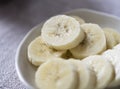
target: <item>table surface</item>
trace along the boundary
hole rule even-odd
[[[73,9],[80,8],[86,8],[104,12],[118,16],[120,16],[120,4],[119,6],[120,0],[73,0],[50,0],[11,0],[13,1],[6,4],[0,4],[0,89],[28,89],[20,82],[15,69],[15,54],[18,46],[20,42],[30,29],[43,20],[44,20],[50,17],[51,16]]]

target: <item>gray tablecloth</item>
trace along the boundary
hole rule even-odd
[[[53,15],[73,9],[80,8],[87,8],[96,10],[104,12],[118,16],[120,16],[120,0],[13,0],[13,1],[7,4],[1,5],[0,3],[0,89],[26,89],[26,87],[20,82],[15,69],[15,56],[16,50],[20,42],[29,30],[34,26],[39,23],[43,20]]]

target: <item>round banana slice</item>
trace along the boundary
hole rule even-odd
[[[75,66],[75,68],[78,74],[78,88],[76,89],[94,89],[96,86],[96,77],[95,72],[90,70],[87,65],[80,61],[80,60],[71,59],[67,60],[74,66]]]
[[[120,85],[120,50],[114,49],[110,50],[108,50],[103,53],[102,56],[103,56],[113,64],[115,71],[115,78],[109,86],[109,87],[113,87],[118,86]],[[120,49],[120,48],[119,47],[119,49]]]
[[[54,48],[58,50],[64,50],[76,47],[79,43],[83,41],[84,37],[84,33],[83,30],[80,29],[80,25],[78,21],[73,18],[69,16],[63,15],[58,15],[53,17],[52,16],[49,20],[48,19],[45,23],[42,28],[42,37],[45,41],[46,42]]]
[[[108,83],[109,85],[114,78],[114,69],[111,63],[108,61],[103,57],[98,55],[93,55],[95,56],[90,56],[84,59],[83,58],[83,62],[87,64],[89,67],[95,71],[97,78],[97,84],[96,89],[103,89],[108,86]]]
[[[117,42],[113,34],[114,33],[111,33],[109,29],[107,30],[108,29],[103,29],[105,34],[106,40],[106,44],[108,49],[110,49],[114,47],[117,43]]]
[[[66,53],[66,51],[58,51],[50,47],[49,46],[49,45],[45,43],[41,37],[42,36],[40,36],[36,38],[29,44],[28,49],[28,58],[31,63],[36,66],[38,66],[44,62],[48,60],[53,59],[49,57],[60,57]]]
[[[81,59],[86,57],[92,55],[98,54],[102,52],[106,49],[106,40],[104,32],[97,24],[86,23],[86,24],[81,25],[81,30],[82,28],[85,33],[86,37],[83,41],[82,43],[81,43],[76,47],[70,50],[74,57],[76,58],[80,58]]]
[[[117,43],[120,43],[120,33],[115,30],[116,29],[110,28],[102,28],[106,31],[107,31],[113,35]]]
[[[81,17],[72,15],[70,16],[74,18],[81,24],[84,24],[85,22]]]
[[[56,60],[50,60],[42,64],[38,69],[35,75],[35,79],[36,85],[37,85],[39,89],[76,89],[77,83],[77,73],[75,71],[74,67],[69,63],[63,60],[59,59],[54,59]]]

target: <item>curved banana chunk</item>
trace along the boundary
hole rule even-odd
[[[106,37],[106,44],[108,49],[110,49],[114,47],[117,43],[117,42],[113,34],[114,33],[111,33],[109,29],[103,29]]]
[[[102,56],[103,56],[113,64],[115,71],[115,78],[109,86],[110,87],[114,87],[120,85],[120,50],[114,49],[110,50],[108,50],[103,53]]]
[[[67,60],[74,66],[75,66],[75,68],[78,74],[78,88],[76,89],[94,89],[96,86],[96,77],[95,72],[90,70],[87,65],[80,61],[80,60],[71,59]]]
[[[65,50],[76,47],[79,43],[83,41],[84,37],[84,33],[83,30],[80,29],[80,25],[79,22],[72,17],[64,15],[58,15],[53,17],[52,16],[49,20],[48,19],[45,23],[42,28],[42,37],[45,41],[46,42],[54,48],[58,50]]]
[[[81,29],[83,29],[83,32],[84,30],[86,36],[82,43],[81,43],[76,47],[70,50],[74,57],[76,58],[80,58],[81,59],[86,57],[92,55],[98,54],[102,52],[106,49],[106,40],[104,32],[101,28],[99,28],[101,27],[96,24],[87,23],[82,25],[81,24]]]
[[[108,83],[109,85],[114,78],[114,69],[111,63],[108,61],[103,57],[98,55],[93,55],[95,56],[90,56],[84,59],[83,58],[83,62],[87,64],[89,67],[95,71],[97,78],[97,84],[96,89],[100,89],[104,88],[108,86]]]
[[[39,89],[75,89],[77,85],[77,74],[74,69],[74,68],[70,63],[66,62],[64,61],[66,60],[56,59],[54,60],[50,60],[42,64],[38,69],[36,73],[35,78],[36,85],[37,85]]]
[[[110,28],[102,28],[112,34],[114,35],[112,36],[114,36],[117,43],[120,43],[120,33],[115,30],[116,29]]]
[[[86,21],[81,18],[82,17],[71,15],[71,17],[75,18],[80,24],[84,24],[85,22]]]
[[[36,66],[38,66],[44,62],[48,60],[53,59],[49,57],[60,57],[66,53],[66,51],[58,51],[50,47],[49,46],[47,43],[45,43],[41,37],[42,36],[40,36],[36,38],[29,44],[28,49],[28,58],[31,63]]]

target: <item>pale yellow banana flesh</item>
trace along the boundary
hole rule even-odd
[[[77,74],[74,69],[72,65],[70,63],[66,62],[63,60],[59,59],[55,59],[55,60],[48,61],[40,66],[37,71],[35,76],[35,80],[36,84],[38,87],[38,88],[43,89],[75,89],[77,85],[77,77],[76,73]]]
[[[101,27],[96,24],[86,23],[87,24],[82,24],[81,27],[85,33],[85,38],[82,43],[81,43],[76,47],[72,49],[70,49],[71,52],[75,58],[80,58],[81,59],[86,57],[92,55],[98,54],[104,51],[105,51],[106,47],[106,40],[104,32],[101,28],[99,28]]]
[[[115,37],[114,37],[113,33],[111,33],[109,29],[105,30],[107,29],[103,29],[106,37],[106,44],[108,49],[110,49],[114,47],[118,42],[117,42]]]
[[[109,32],[114,36],[117,43],[120,43],[120,33],[114,29],[112,28],[102,28],[105,30]]]
[[[44,42],[46,42],[54,48],[58,50],[65,50],[73,48],[77,46],[84,38],[84,33],[82,29],[80,29],[80,25],[78,21],[72,17],[71,16],[63,15],[57,15],[59,16],[55,16],[46,21],[43,26],[41,30],[42,30],[41,33],[42,38],[46,41]]]
[[[94,89],[96,86],[96,77],[95,72],[89,69],[86,64],[85,64],[79,60],[71,59],[67,60],[74,66],[75,66],[75,68],[78,74],[78,88],[76,89]]]
[[[41,37],[42,36],[40,36],[36,38],[29,44],[28,49],[28,58],[31,63],[36,66],[38,66],[44,62],[53,58],[50,57],[60,57],[65,54],[66,51],[58,51],[52,48],[46,43],[45,43]]]
[[[113,48],[115,49],[108,50],[101,55],[103,56],[109,61],[113,64],[115,71],[115,78],[109,86],[109,87],[113,87],[118,86],[120,85],[120,49],[119,51],[120,47],[119,45],[120,45],[120,44],[118,45],[115,47]]]
[[[83,58],[83,62],[87,64],[89,67],[95,71],[97,78],[97,84],[96,89],[106,88],[112,81],[114,79],[114,75],[115,73],[114,68],[110,62],[108,61],[103,57],[99,55],[93,55],[95,56],[90,56],[84,59]]]

